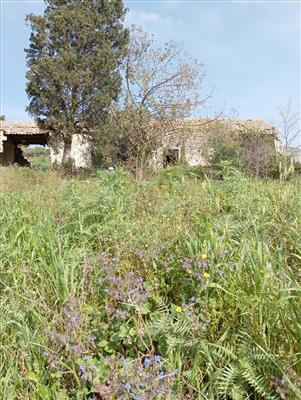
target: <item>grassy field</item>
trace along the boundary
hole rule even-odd
[[[57,172],[12,168],[1,171],[0,192],[0,291],[0,398],[5,400],[121,399],[209,399],[301,399],[301,185],[297,180],[285,182],[248,179],[229,168],[221,181],[211,181],[190,170],[175,167],[164,171],[143,182],[137,182],[123,171],[100,171],[90,176],[64,179]]]

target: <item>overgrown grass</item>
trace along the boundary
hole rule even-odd
[[[100,171],[84,179],[64,179],[56,172],[17,168],[1,170],[0,271],[0,345],[0,397],[4,399],[248,399],[301,399],[301,287],[301,190],[299,181],[282,182],[247,179],[237,172],[229,168],[222,181],[210,181],[197,172],[176,168],[163,171],[147,181],[139,183],[123,171]]]

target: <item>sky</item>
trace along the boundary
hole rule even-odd
[[[276,126],[279,124],[278,108],[286,104],[291,100],[295,111],[300,110],[301,79],[300,28],[301,1],[290,0],[286,1],[262,1],[184,0],[180,1],[166,0],[130,0],[124,2],[128,10],[125,22],[128,26],[133,24],[140,26],[147,32],[153,34],[159,45],[171,40],[181,43],[186,52],[203,63],[206,74],[203,86],[204,96],[214,90],[214,96],[211,100],[209,112],[213,112],[222,108],[228,113],[233,109],[237,118],[261,118]],[[25,78],[26,68],[24,48],[28,47],[30,30],[25,23],[25,16],[29,13],[42,14],[45,2],[33,0],[1,0],[1,60],[0,113],[5,115],[7,120],[32,120],[25,110],[28,101],[25,91],[26,82]]]

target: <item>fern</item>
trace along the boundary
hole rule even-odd
[[[243,364],[243,368],[242,375],[249,384],[254,388],[255,392],[261,396],[266,400],[276,400],[280,398],[276,395],[273,395],[267,388],[265,384],[265,379],[262,375],[258,375],[254,366],[249,363],[250,362],[244,360]]]
[[[227,398],[228,394],[232,391],[231,390],[234,386],[236,380],[240,375],[240,370],[237,366],[229,365],[224,368],[221,376],[219,380],[219,395],[223,398]]]
[[[224,345],[208,343],[214,363],[219,369],[217,381],[217,389],[220,398],[233,400],[238,399],[247,399],[251,389],[254,395],[258,395],[261,399],[268,400],[274,400],[279,399],[279,396],[271,392],[268,388],[267,376],[271,376],[271,371],[275,369],[275,366],[268,354],[264,350],[259,347],[255,347],[248,339],[247,335],[239,334],[236,347],[228,345]]]

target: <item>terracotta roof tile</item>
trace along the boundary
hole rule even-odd
[[[230,132],[234,132],[242,134],[248,132],[261,132],[267,134],[277,134],[276,129],[269,124],[262,120],[258,119],[250,119],[242,120],[244,119],[222,120],[218,120],[214,121],[206,119],[188,119],[184,120],[178,120],[173,124],[174,128],[190,127],[195,128],[199,128],[206,127],[210,128],[211,124],[213,127],[215,123],[219,124],[223,127]]]
[[[277,134],[276,129],[264,121],[259,119],[250,119],[220,120],[214,121],[206,119],[196,119],[192,119],[178,120],[171,124],[173,129],[181,129],[187,127],[198,128],[214,126],[215,123],[221,124],[223,126],[230,132],[240,133],[242,134],[251,131],[261,132],[267,134]],[[32,122],[16,122],[0,121],[0,129],[5,131],[5,135],[15,134],[22,135],[36,135],[41,133],[36,123]]]
[[[0,121],[0,129],[4,131],[6,136],[7,135],[13,135],[11,134],[20,135],[37,135],[42,133],[36,124],[37,123],[31,122],[16,122]]]

